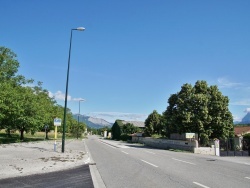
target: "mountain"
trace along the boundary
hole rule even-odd
[[[97,129],[102,128],[106,126],[111,127],[113,124],[106,121],[106,120],[99,118],[89,117],[91,116],[80,115],[79,118],[79,122],[83,122],[84,123],[89,127]],[[73,115],[74,119],[78,120],[78,114],[75,114]]]
[[[248,112],[243,118],[240,124],[250,124],[250,112]]]
[[[241,121],[235,121],[234,124],[237,125],[245,125],[250,124],[250,112],[248,112],[243,118]]]

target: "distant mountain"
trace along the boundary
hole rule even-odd
[[[97,129],[102,128],[106,126],[111,127],[113,124],[109,122],[106,121],[106,120],[99,118],[89,117],[91,116],[80,115],[79,118],[79,122],[84,122],[88,127],[95,128]],[[74,119],[78,120],[78,114],[75,114],[73,115]]]
[[[243,118],[240,124],[250,124],[250,112],[248,112]]]
[[[238,122],[240,121],[234,122],[234,124],[250,124],[250,112],[249,112],[243,117],[242,121]]]

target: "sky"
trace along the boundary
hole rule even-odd
[[[43,86],[57,100],[58,104],[64,106],[71,29],[85,27],[84,31],[73,30],[72,37],[68,92],[68,107],[74,113],[79,113],[79,104],[81,114],[104,119],[112,123],[117,119],[143,121],[155,110],[159,113],[164,112],[168,105],[168,99],[171,95],[180,91],[182,85],[188,83],[194,85],[197,80],[206,80],[209,85],[217,85],[224,96],[229,96],[229,109],[233,115],[235,121],[240,121],[250,109],[250,0],[212,0],[208,1],[194,0],[128,0],[124,1],[112,0],[29,0],[0,0],[0,24],[0,45],[9,48],[17,54],[17,58],[20,64],[19,73],[28,78],[43,82]],[[79,103],[79,98],[86,100]]]

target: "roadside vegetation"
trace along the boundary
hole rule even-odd
[[[5,47],[0,47],[0,120],[0,130],[4,130],[6,134],[6,140],[13,140],[17,136],[15,132],[18,132],[20,141],[25,141],[26,139],[23,135],[27,136],[28,134],[35,135],[36,132],[43,131],[47,126],[47,133],[54,129],[54,118],[61,118],[63,123],[64,107],[57,104],[54,98],[49,96],[49,91],[42,87],[42,82],[38,81],[37,83],[32,79],[28,79],[23,75],[18,74],[19,63],[17,59],[17,55],[9,49]],[[70,109],[67,109],[66,119],[67,123],[66,132],[78,137],[83,133],[87,126],[83,123],[79,123],[74,119]],[[62,132],[62,126],[58,126],[58,133]]]
[[[186,83],[182,86],[180,91],[170,96],[168,100],[168,105],[162,114],[160,114],[155,110],[151,113],[145,121],[144,135],[155,138],[169,138],[172,133],[198,133],[198,140],[200,144],[204,145],[208,144],[210,139],[225,139],[234,137],[234,132],[233,117],[228,107],[229,103],[229,99],[221,93],[216,85],[208,86],[207,82],[203,80],[204,81],[197,81],[194,86]],[[128,132],[123,131],[125,126],[121,122],[119,119],[114,124],[111,130],[112,130],[113,139],[121,139],[123,134],[128,135],[138,130],[131,130]]]

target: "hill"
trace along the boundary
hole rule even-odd
[[[79,122],[83,122],[84,123],[89,127],[97,129],[102,128],[106,126],[111,127],[113,124],[109,122],[106,121],[106,120],[99,118],[89,117],[91,116],[80,115],[79,118]],[[73,115],[74,119],[78,120],[78,114],[75,114]]]
[[[242,121],[238,122],[234,122],[235,125],[238,126],[246,125],[250,125],[250,112],[249,112],[243,117]]]

